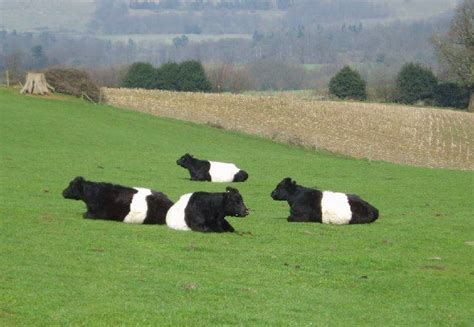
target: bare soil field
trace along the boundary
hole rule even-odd
[[[160,116],[210,125],[216,127],[242,132],[289,143],[359,158],[428,167],[474,170],[474,114],[441,109],[372,103],[328,101],[301,99],[297,95],[281,94],[272,96],[192,93],[182,93],[153,90],[103,88],[104,99],[108,104],[131,109]]]

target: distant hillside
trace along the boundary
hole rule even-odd
[[[199,1],[190,0],[156,1],[132,0],[118,0],[111,2],[107,2],[99,0],[57,0],[53,2],[33,1],[20,1],[0,0],[0,29],[23,31],[42,31],[46,30],[53,31],[84,32],[93,18],[97,3],[112,6],[123,5],[129,9],[131,14],[139,16],[153,14],[156,10],[155,5],[172,4],[174,3],[178,5],[167,6],[165,10],[176,9],[182,9],[187,11],[190,9],[201,10],[210,8],[228,11],[230,9],[239,9],[239,15],[243,15],[245,10],[253,16],[258,16],[265,19],[262,26],[270,26],[277,20],[281,19],[281,15],[288,11],[296,10],[305,2],[301,0],[279,0],[249,1],[236,0],[237,5],[232,5],[232,1],[213,0],[211,7],[200,7],[195,5]],[[322,2],[330,11],[323,15],[330,17],[337,13],[342,13],[337,4],[341,4],[348,8],[347,15],[353,15],[361,11],[370,15],[365,18],[375,15],[380,18],[389,20],[398,19],[424,19],[439,15],[453,9],[458,1],[454,0],[375,0],[359,1],[353,8],[348,6],[352,1],[344,0],[335,3]],[[312,7],[319,5],[319,1],[309,2]],[[214,34],[219,33],[219,25],[215,26]],[[365,19],[359,14],[355,15],[355,19]],[[108,11],[114,15],[113,11]]]
[[[187,10],[191,9],[202,10],[218,8],[227,9],[246,10],[287,10],[299,6],[308,1],[302,0],[207,0],[205,1],[199,0],[130,0],[129,7],[133,9],[148,9],[155,10],[164,9]],[[422,19],[441,14],[455,7],[457,0],[432,0],[428,1],[424,0],[371,0],[370,3],[377,5],[386,5],[393,9],[398,18],[407,19]],[[312,1],[317,4],[318,0]]]
[[[40,1],[22,1],[0,0],[0,29],[23,31],[38,32],[47,30],[52,31],[66,31],[81,32],[85,31],[87,24],[91,19],[95,9],[95,4],[94,0],[80,0],[82,1],[70,0]]]
[[[199,10],[211,8],[239,9],[256,10],[287,9],[295,0],[205,0],[207,1],[198,0],[130,0],[129,8],[140,9],[179,9],[183,10],[194,9]]]
[[[396,17],[403,20],[410,19],[424,19],[443,14],[454,9],[459,1],[457,0],[370,0],[374,3],[382,4],[386,4],[393,8]]]

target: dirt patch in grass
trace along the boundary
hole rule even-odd
[[[305,147],[321,149],[358,158],[362,158],[429,167],[474,170],[474,114],[441,109],[355,102],[323,101],[299,98],[290,94],[284,94],[271,96],[191,93],[182,93],[154,90],[104,88],[103,92],[107,103],[115,106],[124,107],[160,116],[195,122],[256,135]]]
[[[186,290],[194,290],[198,288],[199,287],[198,284],[194,283],[187,283],[183,285],[182,284],[182,288]]]

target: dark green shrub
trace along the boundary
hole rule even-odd
[[[435,89],[434,95],[435,105],[443,107],[450,107],[464,109],[468,107],[469,101],[469,92],[467,88],[463,87],[456,83],[450,82],[445,82],[437,85]]]
[[[180,91],[189,91],[196,92],[200,91],[209,92],[212,88],[201,63],[197,61],[186,61],[180,64],[172,62],[166,63],[155,69],[151,64],[138,62],[131,65],[126,75],[122,84],[125,87],[133,87],[149,89],[156,89]]]
[[[397,102],[408,104],[413,104],[419,101],[426,101],[433,100],[435,87],[436,87],[438,82],[431,69],[426,68],[419,64],[410,63],[403,66],[398,74],[396,82],[397,84],[396,98]]]
[[[197,61],[192,60],[183,62],[179,66],[179,70],[176,79],[179,92],[180,91],[200,92],[199,91],[207,92],[211,91],[212,87],[206,75],[203,67],[201,63]]]
[[[180,65],[174,62],[170,62],[161,65],[156,71],[155,88],[165,90],[180,90],[177,82],[177,77],[180,69]]]
[[[329,92],[339,98],[344,99],[348,99],[363,100],[367,99],[366,83],[359,74],[356,70],[352,70],[348,65],[342,69],[333,77],[331,79],[329,83]]]
[[[127,72],[122,84],[124,87],[135,88],[140,88],[151,89],[155,88],[156,71],[154,67],[148,63],[138,62],[131,65]]]

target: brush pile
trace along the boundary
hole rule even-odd
[[[100,90],[96,84],[91,79],[89,75],[85,72],[77,69],[67,68],[49,69],[43,72],[47,80],[54,88],[56,92],[72,95],[84,98],[92,102],[98,103],[100,99]]]

